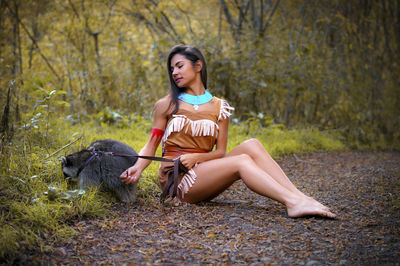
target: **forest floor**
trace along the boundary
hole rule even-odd
[[[283,205],[257,195],[246,188],[242,182],[236,182],[232,187],[210,203],[170,207],[159,204],[157,200],[140,200],[132,205],[116,204],[109,209],[110,215],[107,219],[79,221],[73,227],[80,233],[62,243],[57,243],[51,252],[33,253],[13,262],[37,264],[217,264],[288,264],[311,265],[330,264],[359,265],[398,264],[400,260],[400,153],[392,152],[370,152],[352,151],[341,152],[313,153],[282,158],[278,162],[293,181],[302,191],[332,208],[339,218],[333,220],[314,217],[309,217],[296,219],[288,218]]]

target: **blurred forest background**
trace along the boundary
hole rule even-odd
[[[174,0],[0,0],[0,261],[9,260],[28,249],[44,252],[51,250],[56,241],[76,233],[72,226],[76,221],[107,215],[106,208],[114,199],[95,190],[80,191],[67,183],[60,168],[60,157],[84,148],[93,140],[110,138],[122,141],[138,150],[146,143],[151,127],[151,114],[154,102],[169,92],[166,58],[172,46],[182,43],[197,46],[205,55],[208,67],[210,89],[213,94],[226,99],[235,109],[229,133],[228,150],[249,137],[257,137],[274,158],[283,154],[346,149],[400,149],[400,0]],[[156,164],[150,164],[138,185],[138,200],[157,200],[159,193]]]
[[[274,122],[290,128],[312,127],[322,131],[333,130],[353,147],[373,147],[388,148],[399,147],[400,106],[400,0],[346,0],[315,1],[295,0],[291,1],[267,0],[172,0],[38,0],[32,1],[0,0],[0,103],[3,111],[1,133],[11,137],[20,125],[31,126],[46,114],[54,118],[64,118],[73,123],[85,122],[96,116],[111,120],[120,115],[135,114],[149,117],[155,100],[167,94],[169,90],[166,68],[166,57],[171,47],[181,43],[197,46],[205,55],[208,64],[209,86],[213,94],[227,99],[236,109],[234,122],[257,118],[264,127]]]

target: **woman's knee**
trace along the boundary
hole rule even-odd
[[[235,156],[243,154],[249,155],[252,159],[256,159],[259,155],[265,155],[266,152],[268,154],[260,141],[254,138],[245,141],[241,143],[230,152],[227,156]]]
[[[262,146],[261,142],[257,139],[256,138],[253,138],[249,139],[243,142],[243,144],[249,145],[252,146]]]
[[[260,151],[261,150],[266,151],[266,150],[262,144],[259,140],[255,138],[251,138],[243,142],[242,144],[245,146],[249,153],[250,154],[254,152]]]
[[[238,164],[237,165],[239,170],[243,167],[247,167],[253,163],[254,163],[253,159],[249,154],[243,153],[244,154],[237,155]]]

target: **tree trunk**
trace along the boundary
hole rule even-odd
[[[39,8],[36,8],[35,18],[34,18],[32,22],[32,26],[33,38],[36,40],[40,39],[39,38],[39,33],[37,19],[39,16]],[[32,42],[29,49],[28,68],[31,69],[32,65],[33,55],[34,57],[34,52],[36,49],[34,42]]]
[[[97,71],[100,79],[102,83],[102,86],[106,85],[104,83],[102,71],[101,58],[99,52],[99,48],[98,39],[99,33],[97,32],[95,33],[91,33],[94,39],[95,50],[96,58]]]
[[[290,127],[290,118],[292,110],[292,106],[291,102],[293,97],[293,84],[290,84],[289,91],[288,96],[287,94],[286,104],[285,121],[286,126]]]
[[[15,81],[12,81],[9,86],[7,94],[7,97],[6,104],[3,111],[2,120],[1,118],[0,132],[1,136],[0,137],[2,142],[7,139],[9,140],[10,139],[12,134],[11,133],[9,126],[10,120],[10,114],[11,88]]]
[[[80,98],[86,103],[88,99],[88,89],[89,87],[87,75],[88,75],[88,66],[86,58],[85,43],[83,42],[80,48],[81,56],[81,61],[82,71],[80,71],[81,80],[83,80],[83,82],[81,85],[82,88]]]
[[[13,34],[12,45],[13,49],[12,49],[14,57],[13,62],[12,72],[13,78],[17,78],[15,77],[22,72],[22,64],[21,53],[20,39],[19,34],[20,36],[19,25],[19,9],[18,0],[14,0],[14,10],[12,13],[13,18],[14,16],[13,30]]]

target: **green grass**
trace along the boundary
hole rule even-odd
[[[315,129],[290,130],[286,129],[284,125],[278,124],[272,124],[267,127],[262,127],[260,122],[256,119],[252,119],[248,121],[240,124],[235,124],[230,127],[229,134],[228,151],[247,139],[252,138],[256,138],[261,142],[272,157],[277,158],[281,156],[296,153],[303,153],[315,151],[327,151],[342,150],[346,149],[344,144],[338,139],[329,134],[323,133]]]
[[[78,191],[76,187],[69,187],[63,176],[60,165],[60,157],[80,150],[95,140],[110,138],[124,142],[139,151],[147,141],[151,126],[150,120],[139,116],[123,117],[116,115],[109,110],[105,110],[86,123],[76,123],[71,127],[71,123],[47,117],[29,121],[16,132],[11,142],[3,146],[3,151],[0,157],[1,162],[0,171],[0,259],[6,259],[28,248],[42,247],[46,242],[68,237],[75,233],[70,224],[75,221],[103,217],[107,216],[106,206],[116,200],[108,194],[93,190],[84,192]],[[259,139],[273,157],[294,153],[301,153],[313,151],[342,150],[346,147],[337,139],[313,129],[295,130],[288,130],[284,126],[272,124],[264,129],[256,118],[241,124],[232,123],[229,133],[228,151],[246,139],[253,138]],[[153,162],[144,172],[138,184],[138,197],[144,200],[153,200],[160,192],[157,175],[159,164]],[[161,156],[160,147],[156,155]],[[71,116],[67,121],[73,122]]]

